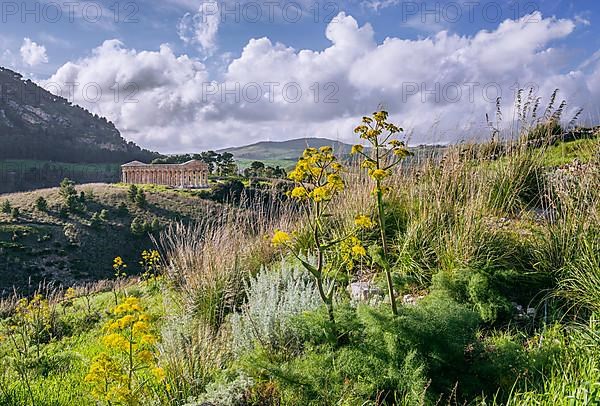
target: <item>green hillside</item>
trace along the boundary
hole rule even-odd
[[[164,189],[158,192],[149,187],[146,191],[147,205],[142,209],[128,198],[128,189],[124,186],[100,184],[89,184],[76,187],[78,193],[84,193],[85,197],[80,209],[74,212],[64,212],[64,200],[59,194],[59,188],[46,189],[0,196],[0,204],[8,201],[13,208],[18,208],[20,213],[16,219],[10,214],[0,213],[0,290],[11,291],[14,285],[19,290],[26,289],[27,285],[35,286],[42,281],[68,285],[85,280],[97,280],[111,277],[113,273],[111,266],[116,251],[126,259],[132,259],[141,250],[153,245],[147,233],[137,236],[132,234],[131,223],[136,218],[156,226],[152,232],[156,233],[173,221],[197,221],[205,219],[208,213],[218,209],[215,203],[195,196]],[[36,200],[41,197],[47,201],[48,211],[41,211],[35,208]],[[92,216],[100,214],[105,209],[105,217],[96,223]],[[131,272],[139,271],[134,260]]]
[[[303,151],[308,147],[317,148],[324,146],[332,146],[338,156],[342,156],[350,153],[351,145],[347,144],[341,142],[323,138],[302,138],[286,141],[265,141],[241,147],[226,148],[218,152],[229,152],[233,154],[236,159],[265,161],[269,160],[290,161],[295,161],[301,156]]]

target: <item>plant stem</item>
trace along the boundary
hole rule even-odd
[[[378,216],[380,229],[380,233],[382,241],[382,246],[384,261],[384,271],[385,271],[388,288],[388,293],[390,297],[390,301],[393,314],[396,315],[398,314],[394,293],[392,276],[389,267],[388,258],[388,250],[386,238],[385,225],[385,221],[383,203],[383,194],[380,187],[381,187],[380,181],[377,181],[377,194]]]
[[[332,295],[327,295],[323,288],[323,266],[324,258],[323,249],[321,245],[319,230],[319,223],[321,212],[321,206],[320,202],[315,202],[315,216],[314,235],[314,239],[317,250],[317,285],[320,296],[327,307],[329,320],[332,326],[332,330],[337,342],[338,337],[334,314]]]
[[[377,206],[378,210],[378,219],[382,244],[384,264],[384,271],[386,275],[386,278],[392,311],[395,317],[398,313],[394,293],[392,276],[389,268],[388,255],[388,251],[385,228],[385,216],[383,204],[383,192],[381,188],[381,182],[378,178],[376,182]],[[379,151],[379,142],[376,137],[374,141],[377,169],[381,169],[381,165]]]

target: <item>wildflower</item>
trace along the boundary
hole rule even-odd
[[[301,182],[304,178],[304,176],[303,172],[297,169],[292,171],[288,174],[288,178],[292,180],[297,182]]]
[[[126,338],[117,333],[113,333],[106,336],[102,339],[104,345],[109,348],[125,351],[127,351],[129,347],[129,343]]]
[[[372,160],[371,159],[367,159],[360,165],[364,168],[373,169],[376,167],[376,163]]]
[[[158,381],[162,381],[165,379],[166,375],[166,374],[163,368],[159,367],[156,367],[152,369],[152,373]]]
[[[330,198],[330,194],[326,187],[318,187],[314,189],[313,189],[309,195],[315,202],[320,202],[331,199]]]
[[[289,234],[285,232],[280,230],[276,230],[272,239],[272,245],[277,246],[283,246],[288,244],[291,240]]]
[[[364,149],[365,148],[361,145],[353,145],[351,149],[351,154],[362,153]]]
[[[344,183],[340,175],[338,174],[329,174],[327,178],[328,186],[335,190],[343,190],[344,188]]]
[[[308,197],[308,193],[304,187],[300,186],[298,186],[293,189],[290,195],[291,195],[291,197],[298,199],[303,199]]]
[[[352,254],[355,256],[364,256],[366,255],[366,251],[364,247],[362,245],[358,244],[353,246],[352,247]]]
[[[141,344],[147,344],[151,345],[155,344],[157,340],[156,337],[150,334],[143,335],[140,341]]]
[[[66,300],[71,300],[75,298],[76,298],[76,291],[73,287],[69,287],[66,291],[64,296]]]
[[[355,219],[355,225],[358,227],[362,229],[368,229],[373,228],[374,224],[368,216],[362,215],[358,215]]]
[[[145,363],[149,363],[153,361],[154,358],[153,353],[147,350],[143,350],[138,353],[137,356],[141,361]]]
[[[358,125],[354,130],[354,132],[358,134],[359,133],[361,134],[367,131],[369,127],[365,125]]]
[[[380,181],[386,178],[389,174],[388,172],[382,169],[375,169],[370,171],[370,176],[376,180]]]
[[[115,258],[113,262],[113,267],[115,270],[125,268],[127,267],[123,260],[120,256],[119,256]]]

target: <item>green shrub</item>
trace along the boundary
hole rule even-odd
[[[147,204],[147,201],[146,196],[143,190],[139,189],[135,197],[135,203],[138,207],[142,209],[146,208]]]
[[[99,219],[103,221],[107,221],[109,216],[109,214],[108,210],[104,209],[102,209],[99,214]]]
[[[130,228],[132,234],[136,236],[140,236],[144,235],[147,231],[147,222],[141,218],[139,217],[135,217],[132,221]]]
[[[43,196],[39,196],[36,200],[35,203],[35,207],[38,211],[45,212],[48,210],[48,204],[46,200]]]
[[[456,382],[462,379],[470,379],[469,366],[464,359],[465,350],[475,342],[479,319],[474,312],[446,297],[439,295],[434,295],[422,300],[417,306],[403,306],[398,309],[398,316],[394,317],[386,307],[374,308],[364,305],[356,309],[346,305],[338,305],[336,312],[336,323],[338,331],[344,338],[341,345],[335,345],[340,342],[329,336],[329,321],[324,309],[306,313],[296,319],[296,329],[305,342],[305,351],[297,357],[289,359],[278,352],[259,347],[244,357],[242,364],[245,371],[258,381],[270,381],[276,384],[283,404],[361,404],[366,401],[413,405],[424,404],[442,395],[449,397]]]
[[[135,184],[131,184],[128,189],[128,196],[129,200],[133,203],[135,203],[137,195],[138,195],[138,188]]]
[[[11,214],[12,210],[12,208],[11,204],[9,200],[5,200],[2,205],[1,211],[5,214]]]
[[[102,220],[99,213],[98,212],[94,212],[90,219],[90,227],[94,228],[98,228],[101,226],[102,222]]]
[[[301,342],[291,325],[291,319],[304,312],[316,309],[321,303],[317,289],[310,275],[296,266],[283,261],[277,269],[263,269],[256,277],[251,278],[246,289],[247,301],[240,313],[232,314],[231,319],[234,352],[239,353],[253,349],[257,345],[262,346],[272,351],[280,351],[293,353],[301,348]]]

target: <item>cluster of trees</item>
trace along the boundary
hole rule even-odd
[[[279,166],[271,167],[273,166],[266,166],[263,162],[259,161],[253,161],[249,167],[245,169],[243,173],[246,178],[255,177],[278,178],[286,178],[287,174],[285,170]]]
[[[206,151],[196,154],[185,154],[173,155],[161,158],[154,159],[151,163],[158,164],[180,164],[192,160],[197,160],[206,163],[209,169],[209,173],[221,176],[236,175],[238,170],[236,163],[232,154],[227,152],[219,153],[212,151]]]

